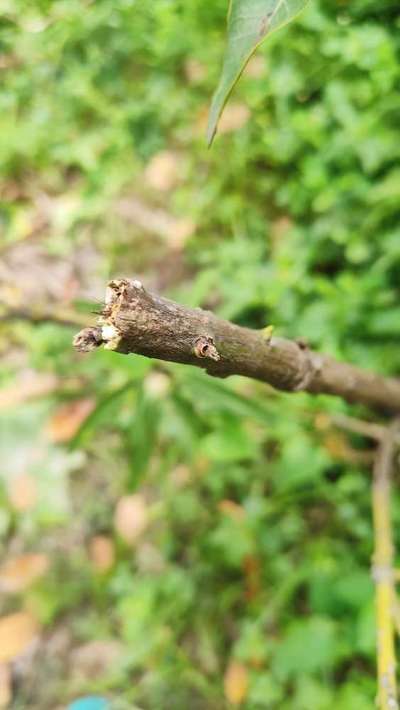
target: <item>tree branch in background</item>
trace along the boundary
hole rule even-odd
[[[373,576],[376,588],[377,649],[378,697],[378,703],[380,710],[398,710],[395,669],[396,665],[394,642],[394,628],[396,605],[394,585],[393,552],[392,532],[390,508],[390,495],[391,473],[396,445],[396,439],[399,432],[399,422],[397,419],[388,429],[378,448],[375,461],[372,494],[374,533],[375,545],[373,565]]]
[[[386,435],[386,427],[382,425],[341,414],[334,414],[327,417],[330,422],[339,428],[350,432],[376,441],[381,442]]]
[[[68,326],[77,326],[84,325],[87,321],[87,315],[78,312],[70,308],[62,306],[51,307],[41,306],[10,307],[0,311],[0,323],[5,322],[18,320],[27,321],[35,324],[46,323],[48,322]]]
[[[349,402],[364,404],[387,412],[400,413],[400,380],[384,377],[311,351],[304,342],[271,337],[263,332],[237,326],[201,309],[190,309],[147,292],[141,283],[135,280],[122,279],[109,282],[103,312],[96,327],[86,328],[74,337],[74,347],[81,352],[93,350],[100,346],[122,353],[135,353],[154,358],[202,367],[211,375],[222,377],[235,374],[250,377],[267,383],[279,390],[290,392],[306,391],[315,394],[321,393],[339,396]]]

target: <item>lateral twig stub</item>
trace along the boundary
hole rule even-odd
[[[218,362],[221,358],[215,346],[213,338],[210,336],[201,336],[196,339],[194,347],[194,352],[197,358],[208,358]]]
[[[100,346],[103,342],[101,328],[97,327],[87,327],[82,330],[74,336],[73,341],[73,345],[75,349],[81,352],[86,352],[94,350]]]

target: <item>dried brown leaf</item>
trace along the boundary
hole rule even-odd
[[[202,63],[195,59],[188,59],[184,65],[184,69],[185,75],[189,83],[198,83],[204,80],[206,76],[206,68]]]
[[[227,499],[221,501],[218,505],[218,510],[233,519],[237,521],[244,520],[246,513],[243,507],[235,502]]]
[[[37,637],[39,632],[39,627],[35,618],[28,611],[20,611],[0,618],[0,663],[12,660],[16,658],[28,650],[30,646]]]
[[[196,225],[192,219],[183,217],[179,219],[163,209],[157,208],[140,200],[133,196],[119,200],[116,206],[117,213],[125,220],[135,225],[144,232],[156,235],[162,239],[165,243],[173,249],[181,249],[188,238],[195,232]]]
[[[158,153],[152,157],[145,170],[144,176],[145,182],[149,187],[162,192],[167,192],[175,187],[179,179],[179,158],[177,154],[169,150],[165,150]]]
[[[374,456],[373,452],[360,450],[353,448],[344,434],[333,431],[324,435],[322,443],[332,457],[332,458],[352,464],[365,464],[369,465],[373,460]]]
[[[0,390],[0,409],[7,409],[19,405],[24,402],[34,398],[42,397],[55,390],[58,384],[58,379],[55,375],[47,374],[29,373],[14,384]]]
[[[6,593],[17,593],[23,591],[46,572],[49,566],[49,559],[45,554],[35,553],[18,556],[5,562],[0,568],[0,591]]]
[[[114,516],[114,525],[116,530],[122,539],[127,543],[133,545],[142,534],[146,528],[149,522],[149,514],[147,505],[144,497],[140,494],[136,494],[122,497],[117,504]]]
[[[8,707],[11,702],[12,698],[12,680],[11,669],[8,663],[0,663],[0,709],[2,710]]]
[[[250,110],[245,104],[237,103],[231,103],[226,107],[224,112],[221,117],[219,124],[219,133],[221,134],[233,132],[241,128],[246,124],[250,117]]]
[[[68,403],[61,406],[55,411],[48,422],[46,430],[50,440],[56,443],[64,443],[70,441],[77,432],[84,421],[92,411],[95,405],[95,401],[91,398],[82,398]]]
[[[10,480],[8,487],[8,494],[9,500],[14,509],[19,512],[23,512],[32,508],[35,506],[37,499],[37,483],[34,477],[29,474],[22,474]]]
[[[191,470],[187,465],[183,464],[179,464],[171,471],[170,475],[170,479],[176,488],[181,488],[187,485],[190,481],[192,477]]]
[[[104,535],[96,535],[89,541],[89,556],[94,567],[98,572],[105,573],[111,569],[115,560],[115,548],[113,540],[111,538]]]
[[[166,241],[171,248],[179,250],[183,248],[190,237],[195,233],[197,225],[191,218],[181,218],[173,221],[170,225]]]
[[[254,55],[249,61],[243,72],[244,76],[247,76],[255,79],[262,78],[265,72],[266,65],[265,62],[265,58],[261,55]]]
[[[242,563],[245,579],[245,594],[247,601],[253,601],[258,595],[261,588],[261,567],[259,558],[253,555],[246,555]]]
[[[247,668],[241,663],[235,660],[232,660],[227,667],[224,677],[224,690],[226,699],[233,705],[240,705],[246,698],[248,687],[248,675]]]

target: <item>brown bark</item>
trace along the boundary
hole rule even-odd
[[[74,337],[74,347],[81,351],[90,351],[101,345],[121,353],[134,353],[153,358],[203,367],[210,375],[222,377],[234,374],[250,377],[267,383],[279,390],[291,392],[303,391],[335,395],[349,402],[364,404],[384,411],[400,413],[400,380],[384,377],[311,351],[304,342],[266,336],[263,332],[237,326],[201,309],[190,309],[146,291],[139,281],[123,279],[111,281],[107,289],[105,306],[97,327],[84,329]]]

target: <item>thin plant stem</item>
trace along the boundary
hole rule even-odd
[[[396,445],[396,435],[398,431],[399,424],[397,420],[389,426],[378,448],[375,461],[373,474],[372,499],[374,534],[373,576],[376,590],[377,657],[378,707],[382,710],[398,710],[396,679],[395,636],[394,617],[395,601],[392,531],[390,505],[391,473]]]

